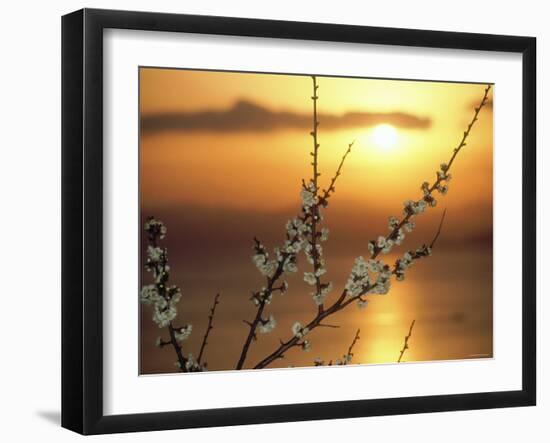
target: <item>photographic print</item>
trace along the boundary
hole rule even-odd
[[[493,358],[493,84],[215,71],[139,67],[140,215],[140,374],[334,366]]]

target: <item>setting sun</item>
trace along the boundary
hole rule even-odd
[[[372,135],[372,139],[376,146],[386,150],[393,148],[396,144],[398,140],[398,135],[397,131],[395,127],[389,124],[381,124],[374,127]]]

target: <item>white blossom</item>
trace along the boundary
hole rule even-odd
[[[303,351],[308,352],[311,348],[311,344],[309,340],[304,340],[301,345]]]
[[[430,194],[430,185],[427,181],[423,182],[421,186],[421,190],[423,191],[424,195],[426,195]]]
[[[302,189],[301,194],[302,204],[306,211],[308,210],[317,203],[317,198],[314,191],[312,191],[308,189]]]
[[[379,236],[377,240],[376,245],[379,249],[381,249],[383,253],[389,253],[394,243],[394,240],[387,238],[383,236]]]
[[[156,247],[149,245],[147,249],[147,253],[148,259],[151,262],[159,262],[163,256],[163,249],[157,246]]]
[[[369,271],[374,273],[379,272],[381,271],[383,267],[383,263],[380,260],[370,259],[367,262],[367,267]]]
[[[175,337],[178,342],[181,342],[187,340],[191,334],[192,330],[192,326],[193,325],[189,324],[175,331]]]
[[[320,292],[318,292],[312,293],[315,304],[319,306],[323,304],[326,297],[332,290],[333,286],[332,282],[328,282],[330,283],[320,285],[322,286]]]
[[[370,241],[367,246],[368,250],[371,255],[374,254],[375,250],[375,243],[372,241]]]
[[[287,281],[283,281],[282,285],[281,283],[280,293],[283,294],[287,292],[289,286]]]
[[[404,226],[405,231],[410,233],[411,232],[412,232],[415,226],[415,223],[412,221],[408,221]]]
[[[310,285],[315,285],[317,281],[315,276],[313,273],[309,272],[305,272],[304,275],[304,281]]]
[[[265,250],[261,244],[255,246],[256,252],[252,257],[254,263],[261,274],[265,276],[270,277],[274,274],[278,264],[274,261],[268,259],[268,254]]]
[[[394,242],[396,245],[400,245],[404,239],[405,237],[405,233],[404,235],[403,229],[400,228],[397,232]]]
[[[389,230],[392,230],[398,227],[400,223],[399,220],[394,216],[390,216],[389,219],[388,224]]]
[[[159,328],[167,327],[170,323],[177,315],[177,309],[173,306],[169,306],[163,309],[156,305],[155,304],[153,311],[153,321],[157,324]]]
[[[290,261],[285,261],[285,263],[283,267],[284,272],[290,273],[294,273],[297,272],[298,269],[294,261],[292,261],[288,260]]]
[[[300,322],[295,322],[291,328],[292,332],[295,337],[300,338],[304,337],[309,331],[308,327],[303,327]]]
[[[286,227],[287,232],[291,238],[298,236],[298,237],[303,236],[309,232],[309,226],[303,222],[300,218],[293,218],[287,222]]]
[[[275,327],[277,323],[273,316],[273,315],[270,314],[268,320],[264,321],[260,321],[259,325],[259,329],[258,327],[260,333],[270,333]]]
[[[155,219],[154,217],[151,217],[145,222],[144,227],[145,231],[153,238],[159,237],[159,239],[163,239],[167,232],[165,225],[160,221]]]
[[[352,268],[352,273],[357,276],[363,276],[367,274],[369,266],[368,262],[366,261],[365,260],[363,256],[358,256],[355,260],[354,264]]]
[[[348,279],[345,287],[346,291],[349,296],[354,297],[360,295],[370,283],[368,271],[369,267],[369,263],[361,256],[355,259],[355,262],[352,268],[352,271]]]
[[[364,310],[367,306],[368,304],[368,300],[358,299],[357,301],[357,305],[360,310]]]
[[[413,214],[415,215],[420,214],[424,212],[426,208],[426,200],[422,199],[418,201],[417,202],[409,200],[405,202],[404,203],[404,208],[405,206],[404,213],[406,215]]]
[[[140,295],[140,299],[142,303],[150,305],[154,303],[159,298],[159,294],[157,290],[156,285],[152,284],[148,285],[145,285],[142,289]]]
[[[195,359],[192,353],[189,353],[185,364],[186,368],[189,372],[199,372],[203,370],[204,369]]]

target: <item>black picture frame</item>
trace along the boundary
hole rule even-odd
[[[62,20],[62,426],[83,434],[94,434],[342,418],[536,405],[536,107],[536,38],[524,37],[311,23],[173,14],[83,9],[64,16]],[[102,340],[103,236],[103,31],[108,28],[307,40],[508,52],[521,54],[523,67],[522,128],[523,185],[522,218],[523,222],[522,293],[522,390],[493,392],[299,404],[292,404],[105,416],[103,412],[103,344]]]

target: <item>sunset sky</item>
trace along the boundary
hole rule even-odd
[[[283,243],[286,221],[300,212],[300,180],[310,177],[312,82],[309,76],[237,73],[140,68],[140,163],[141,221],[152,215],[164,221],[169,231],[164,243],[168,248],[172,282],[183,289],[178,318],[195,327],[190,340],[184,343],[185,352],[197,353],[207,321],[208,310],[216,292],[222,294],[207,352],[209,369],[233,369],[248,330],[244,322],[256,313],[248,297],[265,283],[251,261],[253,237],[258,236],[270,249]],[[331,318],[339,329],[319,328],[311,334],[312,351],[291,350],[275,367],[312,365],[313,358],[336,359],[344,354],[358,327],[362,337],[355,349],[354,363],[395,363],[412,319],[417,320],[404,361],[443,360],[492,356],[492,193],[493,123],[492,100],[483,108],[466,144],[453,166],[449,192],[437,205],[416,219],[417,228],[396,252],[402,253],[432,239],[444,208],[448,209],[446,221],[433,256],[411,267],[404,282],[394,282],[389,295],[371,296],[368,308],[362,312],[353,306]],[[367,254],[367,241],[387,232],[388,215],[401,216],[403,201],[421,197],[420,183],[433,180],[440,163],[450,158],[483,95],[485,85],[434,82],[318,77],[321,188],[330,180],[349,142],[355,141],[324,217],[331,236],[325,245],[328,275],[335,286],[333,297],[343,288],[355,257]],[[289,278],[289,293],[275,298],[269,310],[279,323],[274,332],[253,343],[248,362],[251,366],[276,347],[279,339],[289,339],[292,322],[311,320],[316,308],[302,279],[306,264],[302,259],[300,272]],[[174,350],[154,347],[155,337],[167,334],[151,322],[150,308],[141,307],[141,373],[174,372]],[[149,284],[150,275],[142,272],[142,284]],[[142,236],[142,264],[147,246]],[[397,255],[391,253],[385,261],[392,264]]]

